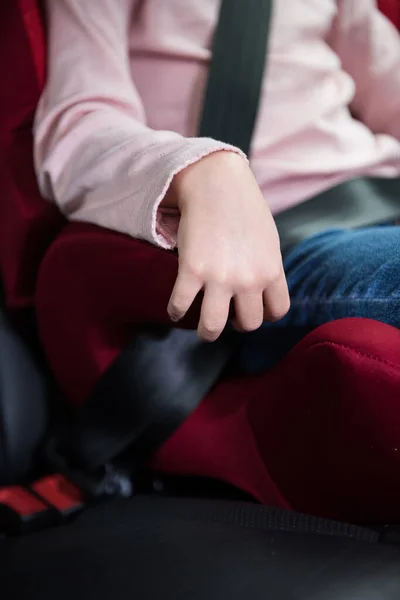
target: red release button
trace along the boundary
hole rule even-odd
[[[43,512],[48,510],[48,506],[47,506],[27,490],[19,486],[12,486],[5,488],[0,488],[0,505],[4,505],[22,517],[26,517],[38,513]]]
[[[41,498],[61,512],[67,512],[82,507],[85,502],[84,494],[73,484],[61,474],[52,474],[54,475],[47,476],[31,485],[31,489],[35,491]]]

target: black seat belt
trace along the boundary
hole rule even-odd
[[[167,440],[204,398],[221,375],[235,348],[236,334],[225,332],[218,341],[208,345],[200,341],[194,331],[160,328],[136,336],[122,352],[100,381],[91,398],[79,412],[71,426],[48,445],[48,455],[54,467],[66,473],[94,495],[100,495],[109,489],[123,493],[127,491],[112,471],[106,469],[100,478],[81,480],[79,473],[94,473],[124,453],[130,454],[128,464],[133,468],[140,466]],[[255,123],[266,58],[266,52],[271,13],[272,0],[253,0],[248,3],[241,0],[222,0],[219,20],[213,43],[213,55],[199,133],[239,146],[244,152],[248,152]]]
[[[272,14],[272,0],[252,0],[248,2],[241,0],[222,0],[218,24],[214,39],[212,51],[212,59],[199,133],[200,137],[211,137],[238,147],[247,155],[249,152],[257,114],[266,62],[268,41]]]
[[[137,334],[123,350],[100,380],[90,398],[77,414],[73,422],[47,443],[47,457],[55,468],[69,477],[93,495],[102,495],[105,486],[118,486],[120,482],[115,479],[115,473],[108,463],[117,458],[132,471],[140,467],[179,427],[207,394],[221,375],[236,345],[237,333],[227,333],[213,344],[207,344],[200,341],[196,332],[162,327]],[[108,471],[96,472],[107,464]],[[87,474],[84,481],[81,477],[82,473]]]

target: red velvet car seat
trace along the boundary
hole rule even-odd
[[[229,482],[253,494],[260,501],[351,521],[400,522],[400,493],[396,480],[400,465],[400,411],[397,400],[400,381],[400,334],[393,328],[370,321],[348,320],[324,326],[305,339],[276,369],[262,376],[227,380],[220,383],[152,461],[152,467],[161,471],[214,477]],[[63,221],[55,209],[40,198],[33,173],[31,127],[32,117],[44,79],[44,34],[35,0],[5,0],[0,7],[0,72],[7,92],[1,98],[0,135],[0,228],[0,264],[8,305],[16,314],[35,303],[40,335],[51,367],[66,398],[76,407],[85,402],[96,382],[138,328],[148,323],[168,323],[166,304],[178,269],[175,255],[93,226],[72,223],[62,230]],[[192,326],[197,318],[195,309],[183,325]],[[19,64],[8,60],[12,55]]]

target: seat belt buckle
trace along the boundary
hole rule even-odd
[[[64,523],[83,510],[86,505],[86,495],[65,477],[59,474],[53,474],[43,478],[26,487],[17,485],[8,487],[0,488],[0,532],[8,536],[22,536]]]
[[[110,462],[91,472],[77,465],[72,464],[65,453],[60,448],[56,438],[52,438],[47,441],[45,451],[47,463],[56,471],[63,474],[65,478],[84,492],[89,499],[94,500],[110,497],[130,497],[134,495],[134,487],[132,470],[120,467]]]

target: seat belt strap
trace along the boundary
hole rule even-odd
[[[127,451],[129,468],[139,468],[179,427],[207,395],[222,373],[235,348],[237,333],[227,333],[211,345],[200,341],[196,331],[192,331],[164,328],[158,328],[137,334],[121,353],[100,380],[89,400],[78,413],[75,421],[62,437],[62,454],[67,456],[69,465],[75,465],[87,472],[92,472]],[[66,471],[59,463],[60,471]],[[57,449],[52,445],[52,453]]]
[[[249,154],[251,142],[256,120],[266,64],[267,50],[272,13],[272,0],[252,0],[248,2],[241,0],[222,0],[219,18],[212,48],[212,57],[199,132],[199,137],[211,137],[223,142],[239,147],[245,154]]]

